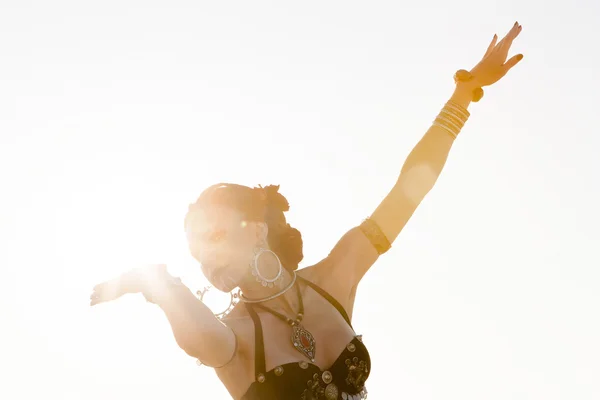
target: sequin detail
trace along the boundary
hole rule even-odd
[[[322,372],[320,376],[316,373],[313,374],[311,379],[307,381],[307,387],[301,395],[300,400],[336,400],[340,399],[347,400],[367,400],[367,391],[364,385],[366,379],[368,375],[369,370],[366,362],[356,357],[345,359],[348,374],[345,380],[347,385],[356,388],[357,392],[355,393],[342,392],[333,381],[333,374],[329,371]]]
[[[355,394],[349,394],[345,392],[342,392],[341,395],[342,400],[366,400],[367,398],[367,392],[366,388],[363,388],[359,393]]]
[[[346,383],[358,389],[363,388],[369,373],[369,368],[367,364],[363,360],[359,360],[357,357],[353,357],[352,360],[348,359],[344,360],[348,370],[348,374],[346,378]]]
[[[336,385],[332,383],[331,383],[326,386],[324,393],[325,397],[325,399],[330,400],[337,400],[338,398],[339,391]]]

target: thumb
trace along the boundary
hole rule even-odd
[[[519,62],[523,59],[523,54],[519,54],[514,56],[504,63],[503,67],[504,69],[505,74]]]

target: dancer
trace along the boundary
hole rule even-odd
[[[454,141],[469,117],[468,105],[483,98],[483,87],[494,84],[522,59],[521,53],[507,60],[509,49],[522,28],[516,23],[499,43],[495,35],[481,61],[469,71],[459,69],[454,76],[456,86],[454,92],[423,137],[406,159],[397,182],[371,216],[345,234],[326,257],[316,265],[297,269],[303,257],[301,233],[289,225],[284,215],[289,208],[288,201],[279,192],[279,186],[249,187],[233,184],[217,184],[206,189],[189,209],[184,223],[191,254],[198,260],[205,276],[216,289],[230,293],[235,302],[225,315],[215,315],[178,279],[171,276],[164,265],[152,265],[132,270],[115,279],[95,286],[90,305],[113,300],[127,293],[140,293],[163,310],[170,323],[178,345],[190,355],[216,370],[218,376],[234,399],[251,400],[306,400],[363,399],[367,397],[366,383],[371,367],[369,352],[351,324],[355,296],[359,282],[380,255],[387,251],[439,176]]]

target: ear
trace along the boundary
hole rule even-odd
[[[257,222],[256,225],[256,238],[258,243],[267,243],[268,231],[268,225],[264,222]]]

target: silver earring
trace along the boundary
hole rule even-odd
[[[259,282],[263,287],[267,287],[271,288],[275,286],[274,285],[282,276],[283,267],[279,258],[274,252],[268,249],[261,248],[257,248],[254,252],[255,253],[251,264],[251,271],[257,282]],[[270,253],[274,256],[277,261],[278,265],[278,272],[274,278],[266,278],[260,273],[258,265],[260,256],[265,253]]]

